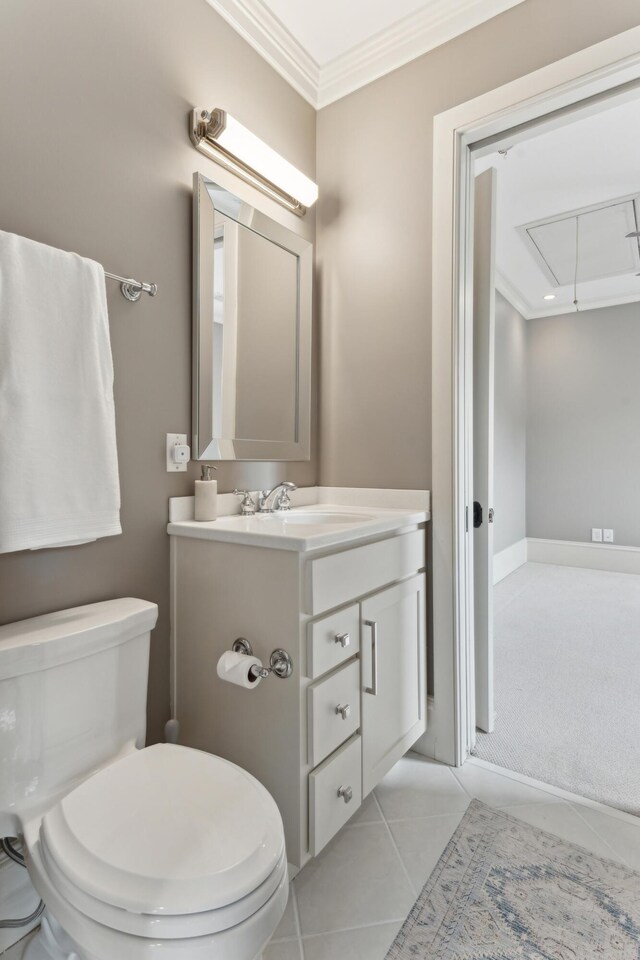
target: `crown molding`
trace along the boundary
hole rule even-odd
[[[573,304],[555,305],[534,309],[506,277],[500,271],[496,269],[495,283],[496,288],[517,312],[526,320],[533,320],[575,313],[576,309]],[[583,312],[633,303],[640,301],[640,292],[636,294],[628,294],[615,297],[604,297],[579,301],[579,311]]]
[[[406,17],[348,51],[343,55],[321,67],[317,107],[323,107],[358,89],[522,2],[524,0],[437,0],[428,6]]]
[[[293,36],[260,0],[207,0],[208,4],[219,14],[300,94],[313,106],[317,108],[320,79],[320,67]]]
[[[362,87],[423,54],[519,4],[525,0],[439,0],[401,20],[321,67],[261,0],[206,0],[298,93],[318,110]]]

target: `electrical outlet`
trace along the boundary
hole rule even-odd
[[[188,463],[190,458],[190,450],[187,444],[187,434],[166,434],[166,466],[167,472],[186,472]]]
[[[614,529],[603,529],[603,538],[604,542],[609,543],[614,543]]]
[[[591,538],[592,542],[602,542],[603,538],[603,533],[602,528],[591,528]]]

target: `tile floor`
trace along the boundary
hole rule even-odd
[[[640,817],[636,825],[629,817],[561,798],[545,790],[514,780],[473,760],[456,770],[409,753],[384,779],[354,817],[315,860],[311,861],[293,881],[288,909],[264,956],[268,960],[382,960],[407,914],[473,797],[581,846],[602,857],[621,861],[640,871]]]
[[[640,872],[640,820],[575,801],[569,801],[543,788],[522,783],[472,760],[456,770],[409,753],[384,779],[354,817],[315,860],[311,861],[294,880],[286,912],[263,960],[382,960],[407,914],[473,797],[478,799],[583,847],[598,855],[620,861]],[[27,938],[5,953],[2,960],[20,960]]]

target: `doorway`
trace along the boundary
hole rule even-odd
[[[473,249],[471,234],[474,195],[470,149],[490,153],[509,130],[512,143],[526,137],[530,124],[561,124],[566,111],[590,110],[607,98],[636,94],[635,86],[640,78],[640,29],[634,29],[443,114],[435,119],[434,238],[433,349],[433,385],[434,687],[430,729],[422,747],[438,759],[461,766],[475,743],[474,575],[470,520],[473,508],[472,421],[471,333],[470,318],[472,314],[470,274]]]
[[[640,813],[640,767],[630,762],[640,740],[640,716],[635,709],[635,683],[640,671],[640,577],[628,568],[640,562],[640,511],[637,505],[637,474],[640,461],[638,357],[640,353],[640,178],[636,158],[640,149],[640,96],[596,104],[591,114],[566,115],[563,123],[550,130],[530,128],[529,137],[512,146],[507,137],[474,165],[473,387],[475,663],[477,739],[473,755],[516,772],[633,813]]]

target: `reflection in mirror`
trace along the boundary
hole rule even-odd
[[[311,244],[200,175],[194,175],[195,204],[195,270],[196,274],[194,332],[194,448],[198,459],[309,459],[309,400],[311,297]]]

